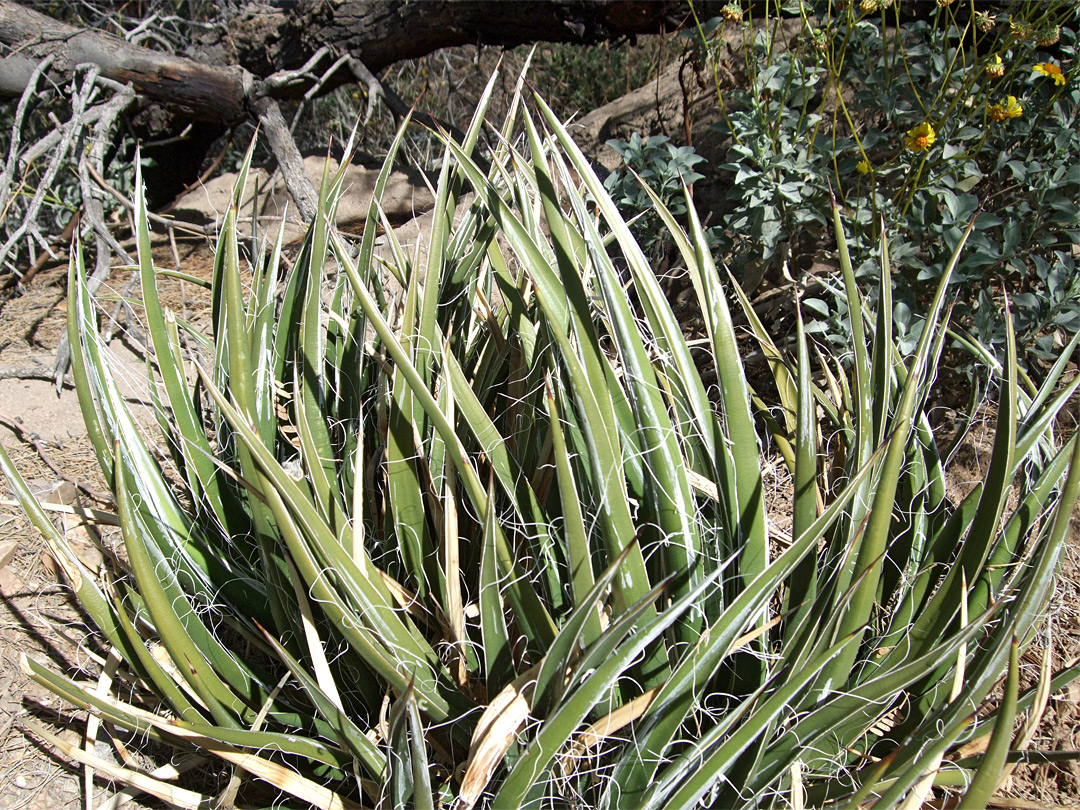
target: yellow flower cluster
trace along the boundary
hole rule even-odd
[[[1057,43],[1060,39],[1061,30],[1059,25],[1052,25],[1037,34],[1036,44],[1040,47],[1049,47]]]
[[[985,74],[991,78],[999,78],[1004,75],[1005,67],[1000,55],[995,54],[992,59],[985,65],[984,70]]]
[[[936,133],[932,125],[928,122],[923,122],[914,128],[908,131],[905,140],[905,145],[908,150],[915,152],[923,152],[928,150],[934,143],[936,138]]]
[[[743,16],[743,12],[739,3],[733,3],[735,2],[726,4],[721,10],[721,15],[726,20],[730,22],[741,22]]]
[[[1066,78],[1060,66],[1052,62],[1035,64],[1033,71],[1052,79],[1058,86],[1066,84]]]
[[[1017,22],[1010,19],[1010,33],[1016,40],[1025,41],[1034,37],[1035,33],[1035,29],[1031,24],[1024,22]]]
[[[1006,101],[1000,104],[989,105],[987,111],[991,120],[995,122],[1000,122],[1010,118],[1016,118],[1022,116],[1023,112],[1022,104],[1018,101],[1016,97],[1011,95],[1007,97]]]

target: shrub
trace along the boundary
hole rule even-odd
[[[1069,336],[1080,329],[1080,289],[1074,282],[1080,243],[1080,130],[1077,126],[1080,92],[1076,79],[1076,26],[1080,9],[1074,2],[1002,3],[1008,11],[940,1],[926,19],[901,23],[899,2],[869,0],[849,3],[799,2],[785,4],[784,10],[802,15],[801,33],[794,37],[777,20],[780,4],[764,3],[765,20],[729,14],[701,25],[696,46],[703,67],[721,60],[721,34],[733,25],[743,26],[746,84],[719,97],[724,120],[717,126],[731,138],[725,169],[734,175],[721,247],[736,269],[790,247],[792,267],[808,267],[829,220],[830,189],[835,189],[851,218],[853,249],[867,259],[855,270],[870,295],[880,266],[872,254],[883,228],[897,235],[892,246],[895,304],[904,306],[916,336],[941,271],[975,212],[982,212],[954,274],[960,291],[953,318],[1003,360],[1006,340],[1001,293],[1009,291],[1022,360],[1052,363]]]
[[[683,187],[690,188],[704,176],[693,169],[705,160],[690,146],[675,147],[667,136],[657,135],[643,139],[635,132],[628,141],[612,139],[605,143],[618,154],[629,171],[614,170],[605,178],[604,185],[623,216],[636,218],[633,228],[635,239],[647,256],[655,261],[662,252],[670,248],[670,240],[663,238],[665,227],[655,211],[650,194],[643,187],[646,183],[671,213],[681,218],[687,212],[683,196]],[[706,232],[712,241],[716,239],[711,230]]]
[[[757,434],[725,289],[692,206],[685,231],[655,196],[654,203],[687,268],[709,331],[703,370],[699,368],[631,230],[559,121],[539,99],[534,114],[517,102],[486,174],[469,158],[484,110],[480,109],[463,145],[447,140],[428,255],[421,267],[410,261],[379,214],[378,197],[394,156],[387,159],[356,256],[329,226],[341,178],[326,177],[320,213],[289,273],[282,273],[281,244],[256,259],[245,289],[232,209],[219,242],[213,284],[214,335],[194,333],[158,305],[144,202],[136,195],[139,260],[164,465],[134,420],[106,362],[78,250],[72,260],[69,311],[76,383],[95,451],[116,498],[127,561],[101,576],[82,567],[0,450],[0,463],[120,665],[111,694],[25,660],[34,679],[123,732],[218,757],[237,770],[241,805],[339,808],[367,802],[420,807],[745,807],[877,797],[884,808],[950,784],[980,807],[1003,771],[1016,713],[1031,705],[1034,692],[1019,694],[1017,658],[1042,615],[1080,482],[1079,443],[1054,444],[1053,417],[1078,384],[1051,396],[1063,362],[1034,398],[1019,387],[1010,336],[994,450],[986,479],[957,505],[946,498],[943,461],[925,411],[949,316],[945,303],[964,237],[944,269],[915,353],[899,357],[890,316],[887,248],[883,242],[881,305],[874,315],[862,301],[834,208],[853,343],[848,368],[827,357],[816,384],[803,330],[792,362],[774,353],[759,323],[786,411],[771,425],[793,476],[791,536],[770,528],[762,471],[768,456]],[[141,776],[139,786],[186,807],[210,798]],[[636,297],[629,297],[598,233],[601,222],[627,264]],[[373,249],[381,225],[394,258],[383,267]],[[403,285],[400,309],[386,302],[390,275]],[[991,712],[984,703],[1005,675],[1004,700]],[[1015,478],[1024,481],[1016,508],[1006,508]],[[518,120],[524,122],[525,152],[512,148]]]

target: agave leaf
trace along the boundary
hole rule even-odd
[[[546,401],[552,435],[552,442],[557,468],[560,503],[563,520],[563,531],[571,577],[574,603],[579,610],[585,603],[585,596],[592,591],[595,580],[593,572],[590,540],[584,522],[583,511],[578,492],[563,430],[563,425],[554,395],[549,384],[546,388]],[[595,641],[601,634],[599,606],[591,605],[582,630],[582,637],[586,646]]]
[[[876,801],[883,807],[893,807],[920,782],[926,773],[932,770],[941,760],[944,754],[971,723],[971,717],[966,717],[964,721],[953,726],[943,733],[939,732],[928,738],[929,742],[918,741],[915,745],[905,747],[917,747],[918,749],[910,764],[901,774],[878,778],[876,772],[842,807],[847,808],[859,807],[869,793],[880,793],[880,798]]]
[[[278,655],[301,685],[325,724],[327,729],[364,769],[374,779],[381,783],[385,780],[386,759],[367,735],[356,725],[354,721],[323,693],[314,677],[303,668],[295,658],[268,633],[264,632],[266,640],[274,651]]]
[[[547,771],[550,761],[567,742],[589,711],[603,700],[617,680],[643,651],[687,610],[716,579],[717,571],[663,612],[651,615],[643,612],[635,630],[622,645],[603,661],[587,676],[582,679],[577,687],[539,729],[538,733],[515,764],[492,801],[494,806],[520,807],[533,792],[539,778]],[[646,599],[651,601],[660,595],[664,588],[663,582]]]
[[[601,240],[579,194],[567,187],[566,193],[577,214],[592,265],[598,277],[618,350],[621,368],[634,412],[641,457],[646,466],[646,508],[649,518],[638,533],[644,552],[658,546],[664,565],[654,578],[686,571],[685,582],[672,587],[674,597],[693,587],[708,570],[694,516],[695,508],[675,428],[671,421],[649,356],[643,342],[642,328],[634,319],[626,293],[606,252],[596,248]],[[636,277],[652,276],[644,256],[612,201],[589,167],[577,164],[604,219],[612,229]],[[699,633],[701,616],[693,610],[686,620],[676,625],[676,634],[684,641],[692,641]]]
[[[427,462],[418,451],[418,433],[423,423],[423,411],[415,403],[415,396],[401,370],[396,368],[393,375],[392,396],[389,417],[389,434],[387,438],[387,470],[389,513],[393,520],[393,530],[401,549],[401,557],[409,580],[422,598],[433,588],[438,589],[438,580],[429,576],[433,552],[421,484],[423,473],[420,468]],[[402,314],[400,337],[402,351],[415,358],[417,354],[416,312],[418,293],[417,273],[413,272],[408,280]],[[423,368],[417,370],[422,379],[427,376],[429,364],[425,348]]]
[[[603,534],[610,559],[616,557],[635,534],[629,510],[625,479],[620,473],[623,465],[611,391],[591,321],[587,319],[588,305],[572,255],[567,253],[565,242],[558,252],[563,273],[559,277],[548,264],[533,237],[479,170],[451,140],[448,145],[470,180],[486,203],[532,279],[539,303],[549,322],[551,334],[558,344],[570,379],[576,402],[581,411],[594,479],[599,485],[597,497]],[[643,557],[628,559],[616,581],[615,609],[620,613],[649,590]],[[568,333],[572,317],[575,329],[580,335],[578,344],[586,354],[581,360]],[[559,217],[549,220],[553,241],[559,245]],[[568,294],[573,306],[567,306]]]
[[[230,533],[243,534],[248,528],[244,513],[236,508],[236,503],[224,504],[233,499],[222,489],[222,479],[217,475],[212,460],[212,452],[199,416],[190,397],[181,359],[170,336],[166,323],[166,316],[158,297],[152,254],[141,167],[137,160],[135,182],[134,219],[136,231],[136,245],[147,329],[153,346],[158,372],[161,378],[178,438],[176,445],[180,452],[189,487],[195,496],[204,496],[216,515],[231,529]]]
[[[1016,715],[1019,686],[1019,643],[1014,636],[1010,648],[1009,668],[1002,701],[997,713],[997,719],[988,749],[979,766],[972,781],[958,806],[958,810],[974,810],[988,806],[990,797],[997,789],[1012,742],[1014,720]]]
[[[1052,407],[1046,407],[1052,394],[1056,400],[1068,391],[1070,397],[1076,386],[1080,384],[1080,380],[1074,378],[1070,384],[1056,394],[1058,383],[1071,360],[1073,354],[1080,343],[1080,331],[1077,331],[1062,349],[1058,359],[1046,375],[1038,392],[1026,410],[1019,431],[1021,435],[1034,431],[1038,435],[1044,435],[1045,431],[1040,431],[1032,421],[1033,416],[1056,410]]]
[[[701,798],[731,768],[739,754],[748,749],[758,737],[771,731],[780,715],[790,710],[790,704],[817,676],[831,659],[858,639],[853,635],[845,638],[819,655],[816,660],[784,679],[770,695],[754,700],[759,705],[731,734],[721,737],[717,734],[707,733],[661,773],[655,783],[643,797],[639,806],[643,810],[676,810],[697,807]]]
[[[981,484],[977,504],[971,517],[971,523],[957,559],[958,564],[952,566],[944,581],[924,610],[920,611],[907,634],[918,649],[939,637],[954,619],[959,602],[957,593],[962,581],[974,583],[979,580],[986,560],[992,549],[992,540],[996,535],[1015,464],[1016,408],[1015,343],[1010,339],[1013,349],[1010,361],[1007,365],[1002,400],[999,407],[998,428],[989,468]],[[972,603],[973,609],[979,609],[988,602],[984,597]]]
[[[600,576],[569,617],[541,662],[534,686],[534,696],[531,702],[531,711],[534,716],[545,718],[557,707],[567,686],[567,682],[582,642],[584,629],[588,621],[595,619],[602,596],[630,552],[628,547]],[[588,671],[590,660],[607,657],[603,652],[597,653],[601,645],[599,641],[589,649],[592,654],[582,658],[579,670],[583,672]],[[614,625],[609,627],[604,637],[604,642],[613,641],[620,638],[620,629]],[[626,622],[626,617],[620,617],[620,623]]]
[[[358,569],[307,499],[258,440],[250,427],[211,382],[200,366],[199,372],[222,412],[252,453],[254,459],[269,483],[263,492],[295,564],[321,607],[344,637],[356,648],[369,666],[403,692],[408,681],[401,673],[401,666],[414,673],[415,687],[429,704],[432,715],[445,719],[449,707],[445,698],[435,692],[436,672],[442,669],[437,656],[409,620],[393,606],[381,580],[370,580]],[[335,588],[331,588],[326,573],[333,570]]]
[[[752,779],[746,786],[750,791],[772,783],[784,773],[798,757],[808,773],[829,772],[838,769],[848,749],[865,741],[868,730],[894,707],[897,696],[948,660],[955,658],[957,650],[982,632],[996,611],[989,611],[974,619],[962,632],[943,641],[941,646],[918,658],[905,659],[896,667],[878,672],[847,690],[827,692],[828,684],[822,684],[822,690],[812,690],[795,703],[800,716],[765,752]]]
[[[772,564],[731,602],[717,621],[703,632],[699,641],[686,654],[665,683],[650,708],[646,722],[635,734],[636,755],[616,762],[611,783],[619,786],[614,806],[620,806],[618,797],[624,795],[641,796],[652,781],[656,770],[695,704],[697,697],[712,677],[754,615],[759,614],[783,581],[788,578],[805,556],[816,547],[821,537],[835,522],[846,508],[877,457],[872,455],[869,463],[854,475],[848,484],[811,526],[774,560]]]
[[[307,239],[308,251],[305,255],[307,259],[302,273],[305,283],[301,301],[298,340],[292,375],[294,407],[302,461],[316,503],[332,530],[336,531],[346,524],[345,514],[338,470],[326,420],[326,401],[329,395],[324,386],[326,359],[326,345],[322,323],[322,293],[330,220],[336,199],[321,197],[318,210]],[[300,272],[299,261],[293,272]]]
[[[817,517],[820,500],[817,485],[817,466],[820,453],[817,444],[816,421],[810,372],[809,355],[801,310],[796,302],[796,335],[798,354],[796,413],[796,431],[792,536],[801,537]],[[800,565],[789,580],[785,606],[786,612],[793,613],[788,621],[788,629],[798,627],[808,611],[817,591],[818,563],[816,554],[811,553]],[[790,641],[790,631],[787,636]]]
[[[458,411],[467,424],[505,494],[510,498],[516,513],[531,532],[535,532],[537,546],[549,546],[551,542],[547,527],[551,524],[551,519],[539,501],[520,465],[509,450],[508,439],[502,435],[479,400],[473,387],[467,379],[456,357],[447,351],[444,356],[444,370],[448,373],[449,387],[455,398]],[[541,547],[539,551],[544,565],[548,567],[554,565],[553,555],[544,553]]]
[[[223,674],[241,694],[264,700],[267,693],[205,627],[193,607],[172,577],[160,577],[162,558],[151,551],[152,547],[146,541],[128,493],[127,470],[117,451],[116,477],[114,482],[121,527],[126,551],[140,590],[153,623],[172,659],[188,683],[209,707],[217,723],[226,727],[237,728],[241,719],[250,719],[252,713],[222,679]]]
[[[470,499],[479,513],[486,513],[487,498],[476,471],[468,460],[453,427],[446,419],[435,399],[424,385],[410,359],[390,329],[345,251],[342,245],[337,254],[354,286],[354,290],[374,329],[385,345],[397,368],[406,376],[419,403],[446,443],[449,458],[453,460],[457,472],[464,480]],[[500,528],[496,525],[496,537],[501,565],[508,578],[507,597],[522,625],[528,629],[528,637],[541,641],[541,649],[545,649],[555,635],[553,621],[529,582],[521,576],[521,570],[510,549]]]
[[[872,441],[876,447],[886,441],[890,410],[893,406],[893,391],[895,372],[893,366],[893,360],[896,349],[893,337],[892,269],[890,265],[886,229],[881,221],[880,256],[879,297],[876,322],[872,343],[869,387],[872,394]],[[941,328],[938,333],[943,337],[946,330]],[[849,292],[849,306],[854,302]],[[849,278],[845,273],[845,285]]]
[[[1054,519],[1041,535],[1031,554],[1028,563],[1009,589],[998,598],[995,607],[1003,607],[1004,617],[975,650],[972,660],[968,662],[965,693],[971,695],[985,695],[992,688],[1007,665],[1013,638],[1026,639],[1040,618],[1053,587],[1056,566],[1060,556],[1069,514],[1080,494],[1080,469],[1077,465],[1080,455],[1079,442],[1073,446],[1073,458]],[[918,700],[911,732],[915,738],[938,735],[941,729],[950,729],[964,723],[970,700],[949,700],[943,685],[948,684],[935,673],[928,679],[929,687]],[[913,754],[900,751],[890,764],[891,771],[900,772],[908,766]]]
[[[135,671],[145,673],[144,677],[156,687],[179,717],[185,720],[198,721],[204,719],[202,710],[196,696],[188,694],[190,687],[178,672],[175,667],[170,667],[169,672],[148,648],[118,597],[113,597],[115,621],[129,643],[122,651],[126,653],[134,652],[133,659],[128,661]]]
[[[149,734],[161,741],[178,746],[178,735],[174,731],[180,728],[180,733],[191,732],[206,736],[228,745],[260,751],[275,751],[311,759],[341,770],[347,767],[347,758],[341,750],[332,748],[317,740],[301,736],[246,729],[231,729],[209,725],[205,721],[191,722],[164,717],[107,695],[102,695],[50,670],[27,657],[22,665],[25,672],[37,682],[79,707],[97,714],[110,723],[140,734]]]
[[[484,536],[478,595],[485,677],[489,694],[496,694],[516,677],[511,652],[511,640],[503,611],[502,586],[497,563],[497,535],[492,486],[489,484],[486,514],[484,520]]]
[[[172,733],[259,778],[320,810],[362,810],[363,805],[344,797],[330,789],[305,777],[290,767],[238,749],[233,746],[176,726]]]
[[[389,719],[389,735],[387,751],[390,780],[390,799],[394,807],[414,807],[418,810],[433,810],[434,806],[424,742],[424,734],[414,694],[410,688],[396,700],[391,708]]]
[[[968,226],[943,274],[933,301],[927,313],[926,323],[913,359],[913,368],[902,391],[886,453],[875,487],[874,495],[865,530],[859,543],[853,571],[857,576],[850,602],[839,625],[839,632],[844,635],[865,628],[871,617],[881,574],[881,561],[887,545],[899,478],[907,456],[906,450],[914,419],[915,402],[927,367],[932,341],[938,330],[946,289],[964,244],[974,225],[973,221]],[[849,648],[847,652],[833,660],[826,676],[838,683],[845,679],[857,653],[857,648]],[[841,578],[841,590],[846,589],[847,583]]]
[[[66,333],[71,351],[72,371],[79,404],[87,434],[105,480],[112,480],[112,448],[116,433],[111,430],[107,413],[99,414],[95,395],[95,377],[101,367],[98,355],[98,345],[94,340],[84,344],[82,337],[90,328],[97,328],[93,301],[83,281],[86,276],[81,244],[77,236],[70,254],[68,278],[68,313]]]
[[[693,241],[693,256],[684,253],[702,312],[707,314],[705,319],[713,349],[713,357],[719,381],[726,432],[725,446],[730,446],[730,470],[721,481],[737,511],[735,547],[740,553],[739,565],[744,587],[765,570],[769,562],[769,540],[766,522],[759,446],[750,406],[750,394],[739,352],[728,304],[702,228],[692,204],[688,202],[689,231]],[[684,195],[689,202],[689,191],[684,186]]]

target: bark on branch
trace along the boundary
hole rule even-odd
[[[232,64],[217,64],[156,51],[131,44],[108,33],[76,28],[9,0],[0,0],[0,42],[14,53],[0,61],[0,93],[20,94],[36,62],[52,55],[55,70],[68,75],[78,64],[96,64],[102,77],[131,86],[139,96],[181,108],[193,119],[232,124],[250,115],[257,97],[300,98],[316,83],[310,76],[299,75],[295,81],[275,82],[272,75],[300,67],[323,46],[338,54],[348,54],[376,73],[392,63],[453,45],[468,43],[510,46],[532,41],[590,42],[661,31],[679,24],[687,12],[683,3],[642,0],[547,0],[509,5],[489,0],[446,0],[420,3],[397,0],[303,0],[287,11],[251,3],[227,24],[224,47],[202,47],[208,58],[231,57]],[[346,66],[321,82],[322,93],[355,80],[353,71]]]
[[[301,157],[275,101],[325,92],[362,78],[372,96],[375,73],[395,62],[448,46],[469,43],[508,46],[539,40],[586,43],[660,31],[677,25],[687,16],[684,3],[647,0],[546,0],[509,4],[488,0],[444,0],[418,3],[401,0],[301,0],[286,10],[250,3],[222,27],[222,42],[202,42],[203,51],[232,64],[217,64],[140,47],[108,33],[68,25],[11,0],[0,0],[0,45],[8,47],[0,61],[0,95],[20,95],[31,82],[39,65],[48,60],[51,72],[66,80],[81,66],[91,66],[102,81],[130,87],[138,97],[181,109],[187,118],[231,125],[252,117],[261,123],[303,219],[314,217],[316,195],[301,167]],[[325,54],[334,66],[321,76],[316,69]]]

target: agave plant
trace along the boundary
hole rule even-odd
[[[28,658],[30,675],[110,729],[224,760],[235,773],[223,796],[212,797],[68,748],[70,756],[183,808],[224,801],[246,806],[345,808],[367,806],[662,808],[800,806],[918,806],[936,784],[960,791],[964,807],[982,806],[1006,768],[1016,716],[1073,675],[1064,672],[1021,695],[1017,659],[1042,617],[1080,481],[1077,438],[1056,444],[1053,419],[1079,382],[1056,394],[1065,358],[1039,390],[1022,385],[1014,359],[994,371],[999,382],[997,433],[986,478],[959,504],[946,498],[944,462],[928,418],[936,363],[948,339],[948,267],[915,355],[901,357],[891,331],[887,244],[876,316],[856,288],[838,213],[836,231],[853,341],[847,357],[813,356],[800,325],[794,358],[783,355],[714,263],[689,199],[685,227],[655,198],[657,211],[680,252],[707,326],[707,343],[692,350],[628,226],[566,130],[538,97],[530,108],[518,95],[487,169],[473,158],[487,95],[462,144],[447,138],[426,259],[415,261],[398,245],[377,204],[394,156],[387,157],[357,252],[330,225],[342,177],[325,176],[320,212],[289,272],[282,272],[281,240],[242,268],[233,207],[220,234],[212,286],[214,335],[202,335],[159,307],[142,191],[135,216],[158,437],[152,440],[132,416],[106,362],[78,250],[71,261],[69,327],[79,399],[101,468],[115,494],[125,553],[107,574],[85,570],[0,451],[0,462],[110,649],[113,690],[71,680]],[[744,311],[769,358],[782,409],[755,413],[730,308]],[[793,475],[791,535],[771,529],[762,469],[778,451]],[[1003,699],[987,704],[1004,677]]]

